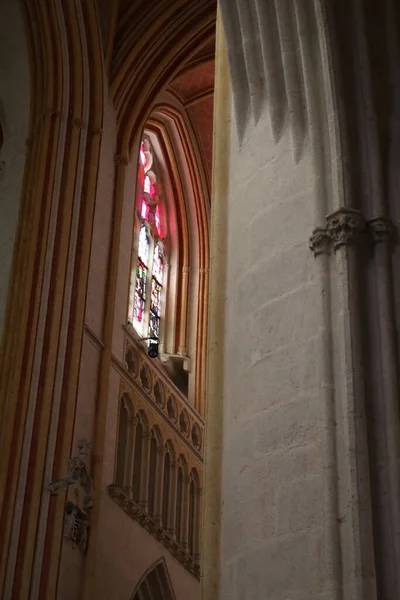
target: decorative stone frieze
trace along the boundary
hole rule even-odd
[[[321,254],[330,254],[330,239],[328,235],[327,229],[322,227],[316,227],[309,239],[309,247],[316,257]]]
[[[164,409],[165,406],[165,388],[162,382],[158,379],[155,381],[154,388],[154,395],[157,405]]]
[[[174,423],[176,423],[178,418],[177,403],[174,397],[169,395],[167,403],[167,411],[169,419]]]
[[[380,243],[385,242],[390,243],[395,240],[396,230],[395,226],[391,219],[387,217],[383,216],[379,216],[368,220],[367,225],[368,229],[370,232],[374,243]]]
[[[174,537],[144,511],[142,507],[129,497],[125,491],[113,483],[108,488],[109,496],[125,511],[128,516],[137,522],[166,547],[177,560],[198,579],[200,579],[200,568],[195,559]]]
[[[325,218],[327,223],[326,227],[328,235],[333,242],[335,250],[343,246],[347,246],[352,245],[357,237],[364,229],[366,225],[364,218],[359,210],[342,207]]]
[[[182,410],[180,414],[179,420],[179,424],[180,430],[187,438],[189,436],[190,428],[190,422],[188,414],[186,410]]]
[[[204,421],[188,402],[185,397],[176,386],[172,383],[159,360],[149,358],[146,349],[148,348],[134,338],[128,325],[126,329],[124,371],[138,387],[146,400],[148,405],[157,408],[165,418],[166,423],[173,429],[175,433],[181,436],[197,456],[203,454],[204,426]]]

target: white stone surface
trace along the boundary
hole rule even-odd
[[[289,598],[316,598],[325,591],[323,567],[324,539],[323,465],[321,458],[321,432],[323,424],[320,406],[320,333],[323,326],[320,305],[320,291],[314,258],[307,247],[313,220],[312,170],[306,146],[299,164],[294,163],[288,127],[277,146],[272,138],[269,120],[262,117],[240,148],[236,136],[236,124],[232,122],[231,175],[228,222],[229,226],[224,421],[222,550],[222,599],[285,600]]]

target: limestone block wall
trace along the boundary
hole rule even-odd
[[[296,165],[293,160],[288,130],[277,145],[272,141],[269,119],[263,117],[240,147],[235,122],[231,128],[230,186],[228,213],[228,255],[224,408],[224,422],[222,548],[222,598],[319,598],[324,591],[323,544],[324,535],[323,464],[321,453],[321,433],[322,427],[319,388],[321,357],[319,350],[322,322],[319,281],[313,256],[307,245],[313,222],[312,172],[308,147],[304,148],[302,160]]]
[[[220,2],[227,46],[234,123],[230,122],[230,152],[227,210],[227,285],[221,284],[225,301],[225,346],[223,405],[223,431],[218,439],[218,427],[208,428],[216,452],[223,445],[221,581],[210,568],[207,573],[215,587],[221,586],[221,598],[272,598],[393,599],[399,596],[400,580],[397,567],[400,555],[398,357],[397,330],[397,202],[393,195],[393,183],[397,177],[393,162],[398,146],[397,108],[398,72],[394,67],[400,23],[397,4],[389,0],[384,8],[358,1],[330,3],[318,0],[309,6],[299,2],[238,2],[236,12],[227,1]],[[215,149],[227,137],[217,129]],[[211,368],[219,362],[210,348]],[[224,254],[216,245],[215,262]],[[217,523],[220,515],[209,509]]]
[[[28,51],[21,7],[18,2],[1,1],[0,6],[0,126],[3,132],[4,138],[0,153],[0,341],[2,336],[4,313],[6,305],[12,259],[19,212],[19,206],[25,162],[26,148],[26,142],[28,134],[30,107],[30,84]]]

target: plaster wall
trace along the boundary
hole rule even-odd
[[[29,61],[26,35],[20,3],[0,0],[0,121],[4,136],[3,145],[0,149],[0,340],[2,336],[3,324],[10,278],[10,273],[17,227],[26,153],[26,140],[28,136],[30,109],[30,86]]]
[[[278,144],[273,143],[269,119],[265,115],[248,133],[240,147],[235,121],[231,121],[231,142],[228,216],[228,264],[226,298],[226,325],[223,454],[222,566],[221,598],[234,600],[330,598],[325,582],[324,563],[324,467],[321,457],[321,434],[324,425],[320,403],[321,360],[320,339],[323,324],[320,287],[314,258],[308,247],[308,240],[313,227],[313,177],[309,149],[306,141],[298,164],[293,159],[290,134],[287,127]]]

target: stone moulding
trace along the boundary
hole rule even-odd
[[[114,484],[108,486],[109,496],[120,506],[129,517],[137,522],[145,529],[158,541],[162,543],[177,560],[190,572],[198,579],[200,579],[200,566],[196,563],[194,559],[179,543],[176,539],[161,526],[154,521],[140,506],[127,495],[123,489]]]
[[[327,229],[323,227],[318,227],[314,229],[312,234],[309,239],[309,247],[316,257],[321,254],[330,254],[330,239],[328,235]]]
[[[326,227],[328,235],[333,242],[335,251],[343,246],[348,246],[353,244],[358,236],[366,227],[366,223],[360,211],[355,209],[345,208],[343,207],[330,214],[326,218]]]

